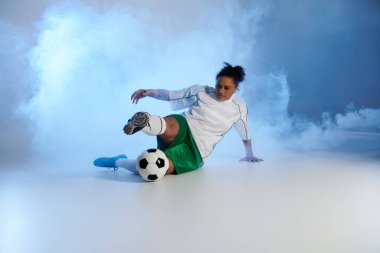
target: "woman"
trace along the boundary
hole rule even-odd
[[[149,114],[145,112],[139,112],[134,115],[123,128],[124,132],[128,135],[141,131],[148,135],[157,136],[158,149],[164,151],[169,161],[169,168],[166,174],[179,174],[195,170],[201,167],[216,145],[232,127],[236,129],[242,139],[247,155],[240,161],[259,162],[263,160],[253,156],[248,119],[248,111],[245,103],[234,95],[245,76],[244,69],[240,66],[234,66],[226,63],[217,75],[215,88],[207,86],[195,85],[185,89],[173,91],[161,89],[142,89],[135,91],[131,97],[132,103],[137,104],[140,99],[147,97],[152,97],[160,100],[169,101],[173,110],[190,109],[182,114],[174,114],[164,117]],[[136,160],[129,160],[124,154],[113,157],[102,157],[95,160],[94,165],[101,167],[122,167],[137,174],[135,166]]]

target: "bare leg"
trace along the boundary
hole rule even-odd
[[[179,131],[179,126],[178,122],[175,118],[171,117],[164,117],[166,124],[166,129],[164,133],[160,135],[159,136],[159,137],[162,141],[168,145],[174,140],[177,135]],[[174,165],[171,159],[169,158],[168,157],[169,163],[169,168],[166,173],[166,175],[173,174],[175,173],[175,170]]]
[[[166,129],[164,133],[158,136],[165,144],[169,144],[174,140],[177,135],[179,131],[179,126],[178,122],[175,118],[171,117],[164,117],[166,124]]]
[[[165,175],[174,174],[175,171],[173,162],[172,161],[170,158],[168,158],[169,162],[169,168],[166,173]]]

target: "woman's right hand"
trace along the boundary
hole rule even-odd
[[[132,103],[137,104],[139,100],[146,97],[147,95],[148,97],[148,90],[142,89],[140,89],[136,91],[132,94],[131,98],[132,102]]]

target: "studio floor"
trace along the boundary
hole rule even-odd
[[[380,157],[362,157],[350,155],[325,153],[295,153],[269,157],[262,163],[252,164],[216,157],[201,170],[176,176],[171,175],[156,183],[144,183],[139,177],[121,169],[116,172],[91,166],[68,172],[63,168],[36,168],[29,166],[14,168],[8,166],[0,169],[0,253],[117,252],[293,252],[380,252]]]

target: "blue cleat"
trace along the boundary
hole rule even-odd
[[[120,155],[112,157],[101,157],[94,160],[93,164],[98,167],[101,167],[112,168],[115,170],[117,170],[118,169],[115,163],[118,159],[123,158],[127,159],[127,156],[123,155]]]

